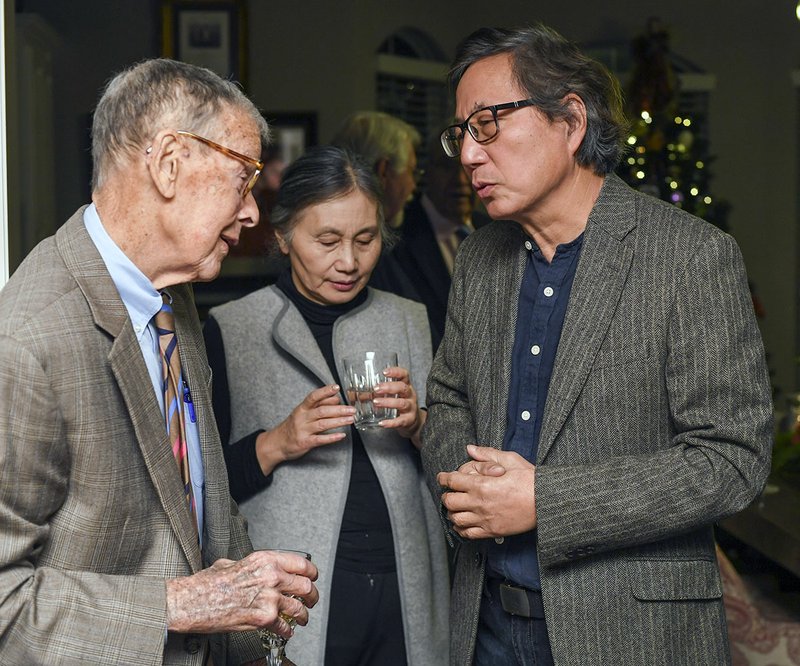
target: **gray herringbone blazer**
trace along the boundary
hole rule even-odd
[[[7,665],[168,664],[201,666],[205,638],[171,635],[165,646],[166,611],[165,578],[191,574],[221,557],[237,559],[251,550],[244,525],[231,498],[210,401],[210,373],[189,287],[171,289],[182,364],[196,402],[205,475],[205,535],[202,555],[186,507],[180,476],[165,431],[163,418],[130,319],[101,258],[84,227],[82,208],[53,236],[34,249],[0,293],[0,664]],[[231,638],[231,649],[238,645],[235,663],[255,658],[261,652],[254,633]],[[217,666],[227,663],[224,642],[219,637],[211,641]]]
[[[732,238],[675,207],[633,191],[615,176],[608,176],[590,216],[548,393],[537,458],[536,497],[542,592],[554,659],[558,666],[613,664],[617,666],[719,666],[730,661],[711,524],[745,507],[760,492],[769,470],[772,414],[767,370],[740,253]],[[518,296],[526,258],[523,231],[513,222],[497,222],[469,237],[459,254],[450,299],[446,332],[428,379],[429,418],[424,434],[423,461],[433,493],[438,496],[437,471],[455,469],[466,460],[464,445],[472,442],[500,448],[504,437]],[[464,541],[458,554],[452,602],[452,663],[461,666],[472,662],[484,565],[485,543]]]

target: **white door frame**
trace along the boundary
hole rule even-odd
[[[6,70],[5,45],[7,45],[5,19],[5,0],[0,0],[0,45],[0,96],[0,288],[8,281],[9,265],[8,240],[8,208],[7,169],[8,157],[6,137],[6,125],[7,121],[6,108]]]

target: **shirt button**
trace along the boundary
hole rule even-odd
[[[521,414],[521,418],[525,421],[526,421],[530,420],[531,416],[531,414],[528,410],[524,410]]]
[[[537,355],[541,353],[541,349],[539,345],[533,345],[531,348],[531,352],[533,355]]]
[[[550,297],[554,294],[554,292],[553,288],[548,286],[549,287],[545,287],[543,292],[545,296],[549,298]]]
[[[525,246],[528,251],[532,250],[532,245],[530,241],[525,241]]]

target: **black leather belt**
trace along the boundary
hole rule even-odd
[[[492,588],[496,588],[503,609],[510,614],[521,617],[539,619],[545,618],[541,592],[521,587],[495,579],[489,578],[486,584],[490,586],[490,594],[495,592]]]

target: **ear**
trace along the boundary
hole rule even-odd
[[[567,127],[567,141],[570,149],[573,155],[577,152],[585,136],[587,127],[587,114],[585,105],[581,97],[573,93],[569,93],[564,99],[564,105],[568,111],[568,115],[565,119]]]
[[[147,168],[154,186],[164,197],[170,199],[175,196],[177,188],[177,180],[181,162],[185,149],[180,137],[174,130],[162,130],[157,134],[147,152],[148,159]]]
[[[274,234],[277,240],[280,250],[284,255],[288,255],[289,249],[289,245],[282,233],[274,229]]]
[[[385,182],[386,175],[389,168],[389,159],[384,157],[378,160],[375,167],[375,171],[378,177],[382,184]]]

